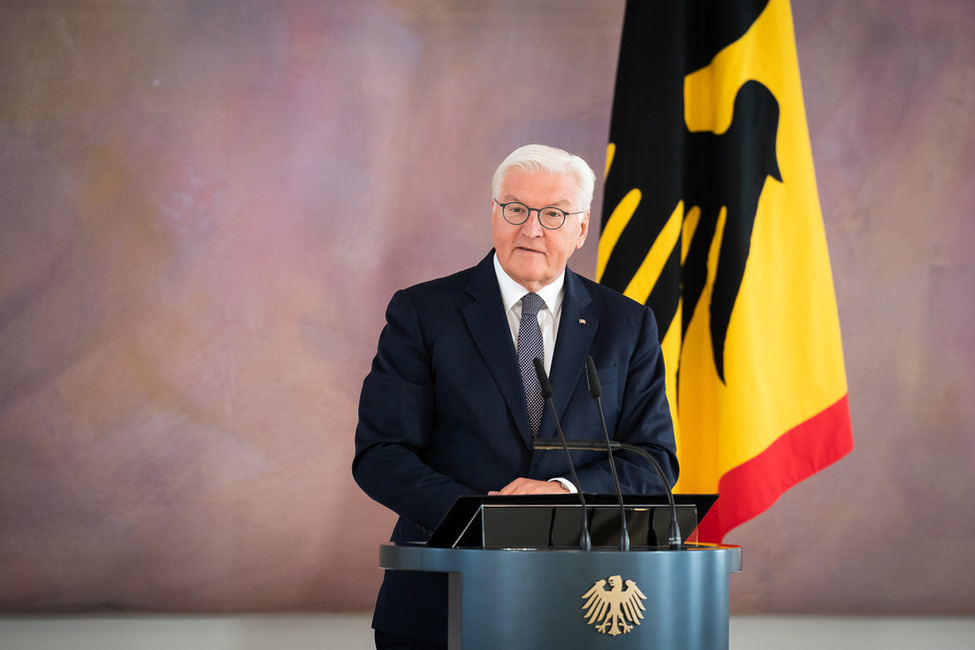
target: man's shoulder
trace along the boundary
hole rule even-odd
[[[588,311],[602,323],[601,332],[610,337],[618,337],[622,340],[657,340],[656,318],[650,307],[634,300],[616,290],[576,274],[573,283],[580,292],[588,292],[588,303],[580,305],[583,315]]]
[[[396,310],[408,309],[415,312],[422,317],[438,319],[444,318],[471,303],[489,295],[492,291],[498,292],[496,279],[490,266],[485,270],[483,260],[480,264],[440,277],[420,282],[396,291],[390,302],[390,308]]]
[[[634,314],[641,314],[649,308],[614,289],[598,283],[575,272],[571,272],[575,279],[588,293],[593,302],[598,306]]]
[[[472,285],[484,284],[488,287],[492,287],[493,270],[490,265],[490,255],[476,265],[444,276],[424,281],[408,287],[402,290],[415,298],[435,298],[453,293],[465,293],[471,289]],[[495,281],[493,286],[497,286]]]
[[[416,298],[428,298],[453,293],[462,292],[469,283],[472,275],[477,267],[472,267],[444,276],[420,282],[407,287],[402,290]]]

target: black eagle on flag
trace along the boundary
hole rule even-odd
[[[853,446],[837,310],[802,95],[789,0],[690,0],[667,2],[628,0],[625,13],[610,130],[596,276],[599,281],[652,308],[657,321],[681,470],[677,492],[721,494],[698,528],[702,541],[721,541],[726,532],[767,509],[785,490],[846,454]]]
[[[684,75],[709,63],[715,54],[744,33],[768,2],[747,3],[699,2],[671,3],[629,2],[625,19],[610,136],[610,141],[618,144],[605,188],[605,205],[616,205],[632,187],[642,188],[644,197],[609,257],[599,282],[624,292],[675,206],[683,200],[686,212],[696,206],[702,213],[682,265],[680,245],[675,247],[647,303],[656,315],[661,338],[674,318],[682,295],[684,300],[682,334],[686,332],[708,278],[708,255],[717,230],[719,212],[727,209],[710,308],[710,327],[715,369],[724,382],[724,342],[747,260],[759,197],[768,176],[782,182],[775,151],[780,106],[772,93],[761,82],[749,81],[738,90],[731,127],[722,134],[689,131],[685,124],[682,98]],[[677,24],[686,20],[688,35],[694,36],[686,51],[662,51],[670,39],[646,31],[645,26]],[[661,66],[651,68],[640,63],[661,60]],[[645,109],[645,115],[633,115],[634,107]],[[668,61],[679,54],[684,61]],[[661,16],[675,11],[683,16]]]

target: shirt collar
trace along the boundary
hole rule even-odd
[[[509,276],[501,265],[495,252],[493,260],[495,271],[498,281],[505,310],[506,313],[527,294],[528,290]],[[551,283],[543,287],[536,292],[543,300],[546,306],[553,315],[558,313],[564,294],[565,273],[562,273]]]

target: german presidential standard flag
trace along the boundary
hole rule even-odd
[[[651,2],[629,0],[626,9],[612,117],[596,278],[654,310],[662,338],[681,469],[677,490],[683,493],[720,493],[720,498],[699,527],[701,541],[721,542],[729,530],[765,511],[787,489],[850,452],[852,442],[839,323],[803,103],[789,0]]]

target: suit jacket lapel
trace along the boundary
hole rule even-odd
[[[493,251],[473,269],[466,291],[475,300],[461,309],[472,337],[512,413],[525,444],[530,447],[532,437],[520,372],[510,330],[504,312],[493,264]],[[589,292],[573,271],[567,269],[562,310],[550,377],[553,389],[553,401],[561,419],[584,372],[585,357],[590,349],[598,328],[599,321],[593,310]],[[556,437],[555,423],[547,406],[539,430],[539,437]],[[586,432],[565,432],[568,438],[584,436]]]
[[[598,328],[598,319],[592,308],[590,294],[574,272],[566,270],[565,291],[554,355],[552,362],[550,377],[553,389],[553,401],[561,419],[584,372],[585,358],[590,349]],[[547,409],[539,430],[539,437],[552,437],[557,435],[554,421]],[[585,437],[585,432],[575,432],[565,431],[566,438]]]
[[[473,340],[495,380],[509,408],[513,414],[519,430],[526,444],[530,444],[531,432],[524,393],[510,328],[505,315],[493,263],[494,250],[475,267],[466,288],[467,292],[475,300],[464,307],[462,311]]]

